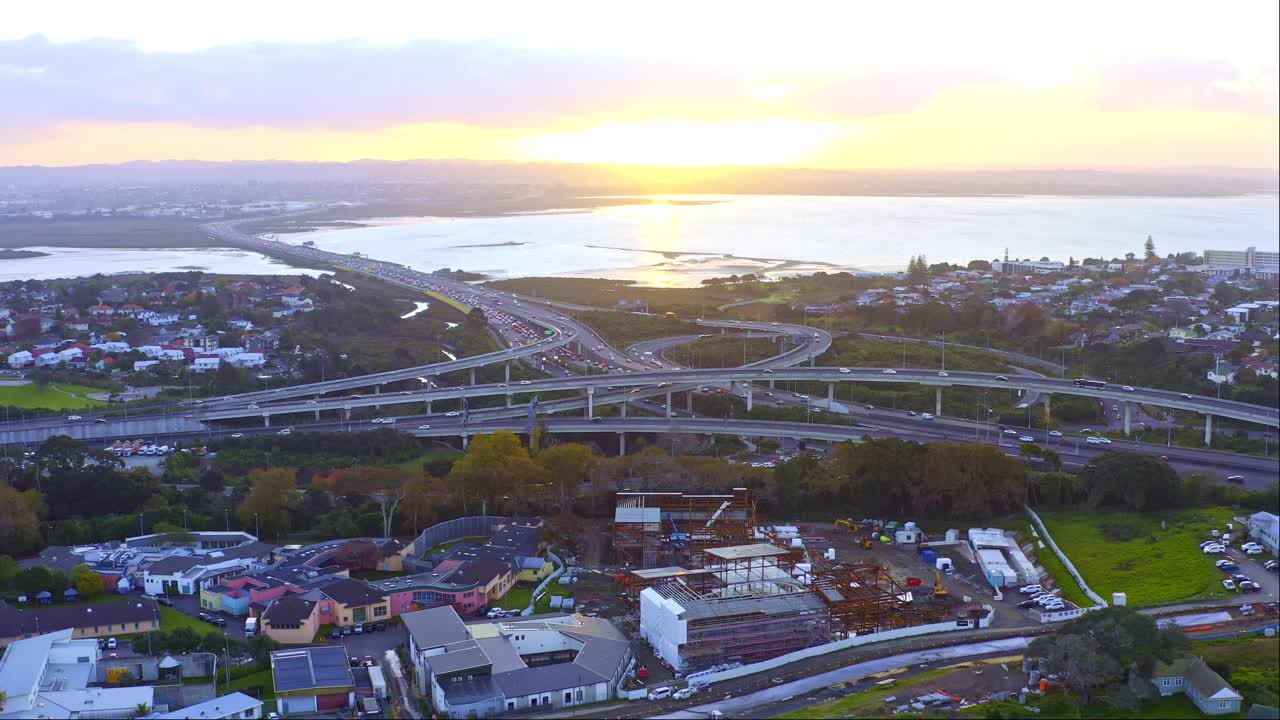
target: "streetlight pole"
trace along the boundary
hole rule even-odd
[[[143,514],[141,512],[138,516],[139,520],[140,536],[145,534],[143,522]]]

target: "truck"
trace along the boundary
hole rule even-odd
[[[251,617],[247,619],[246,618],[244,630],[246,638],[252,638],[257,634],[258,624],[258,618]]]

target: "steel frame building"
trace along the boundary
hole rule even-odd
[[[810,587],[822,601],[830,612],[833,627],[837,635],[848,637],[942,621],[948,614],[946,606],[915,601],[911,590],[900,585],[882,565],[866,562],[825,565],[814,568]]]
[[[734,488],[732,494],[690,495],[677,492],[618,492],[613,531],[613,545],[616,562],[626,568],[654,568],[665,566],[702,567],[705,549],[751,543],[754,535],[756,523],[756,507],[747,488]]]

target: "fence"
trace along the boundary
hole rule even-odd
[[[509,518],[502,516],[468,516],[442,522],[425,529],[416,539],[414,549],[420,557],[430,549],[440,544],[469,537],[492,536],[497,526],[508,522]]]
[[[1097,607],[1106,607],[1107,603],[1091,589],[1069,559],[1059,548],[1049,533],[1041,518],[1028,506],[1024,505],[1024,509],[1032,518],[1043,538],[1077,582],[1079,586],[1086,595],[1095,602]]]

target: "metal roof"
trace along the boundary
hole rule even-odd
[[[307,647],[271,652],[271,665],[276,692],[312,689],[346,687],[353,687],[355,683],[349,665],[345,647],[339,645]]]
[[[765,543],[707,549],[702,551],[707,555],[728,561],[765,557],[785,556],[789,555],[790,551]]]
[[[822,609],[826,607],[817,596],[808,592],[796,592],[783,594],[742,597],[703,599],[680,603],[684,610],[683,619],[691,620],[738,615],[759,614],[764,615],[780,613]]]
[[[713,574],[715,571],[709,568],[689,569],[677,566],[666,567],[638,570],[632,570],[631,574],[646,580],[651,580],[698,575],[704,575]]]
[[[244,693],[238,691],[221,696],[174,711],[154,716],[154,720],[178,720],[194,718],[206,718],[244,717],[245,712],[262,706],[263,702]]]
[[[403,614],[402,619],[403,623],[413,639],[419,650],[442,646],[452,643],[463,642],[472,638],[453,606],[442,606]]]

